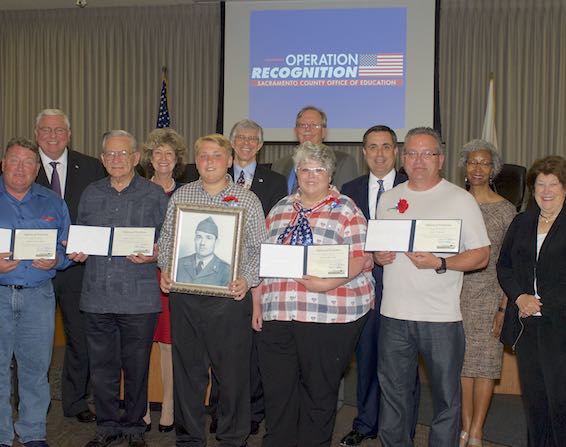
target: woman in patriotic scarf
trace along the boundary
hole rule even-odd
[[[299,186],[297,192],[282,199],[271,211],[266,220],[268,235],[267,243],[295,245],[349,245],[349,274],[347,278],[322,278],[306,275],[299,279],[266,278],[260,286],[258,299],[254,301],[253,326],[256,331],[261,331],[257,339],[261,373],[265,399],[266,431],[262,447],[309,446],[330,446],[336,413],[336,407],[341,377],[350,361],[368,312],[374,302],[374,282],[371,272],[373,262],[363,249],[367,227],[364,216],[351,199],[339,193],[330,183],[335,166],[335,156],[332,149],[325,145],[306,142],[297,147],[293,158]]]

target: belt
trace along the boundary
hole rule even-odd
[[[22,285],[10,285],[0,284],[0,286],[9,288],[17,290],[23,289],[29,287]]]

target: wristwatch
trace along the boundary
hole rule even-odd
[[[442,257],[440,257],[441,263],[440,267],[436,269],[435,270],[437,274],[442,274],[446,272],[447,271],[446,264],[446,259]]]

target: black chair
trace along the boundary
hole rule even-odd
[[[493,186],[495,191],[516,206],[517,211],[520,211],[524,200],[526,185],[526,175],[527,171],[525,167],[513,164],[504,164],[502,169],[493,182]]]

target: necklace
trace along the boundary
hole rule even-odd
[[[169,192],[174,189],[175,185],[175,181],[172,177],[170,186],[166,189],[164,187],[164,190],[166,193]],[[155,176],[152,176],[150,180],[151,181],[155,183],[158,183],[156,182],[155,181]]]
[[[556,216],[552,217],[552,215],[548,216],[544,216],[540,211],[539,218],[541,219],[547,224],[554,221],[556,218]]]

